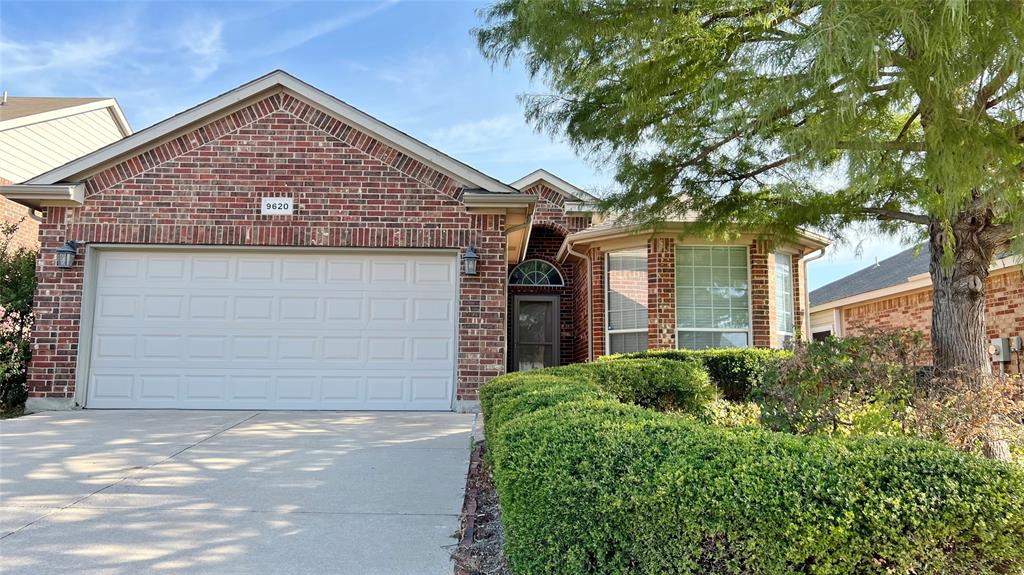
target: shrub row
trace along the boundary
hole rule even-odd
[[[721,391],[724,397],[731,401],[746,401],[763,385],[782,361],[793,356],[791,352],[779,350],[745,348],[739,349],[684,350],[654,350],[630,354],[621,354],[603,357],[601,361],[613,361],[621,359],[656,358],[680,361],[697,361],[704,365],[711,380]]]
[[[569,377],[568,373],[606,372],[591,367],[547,370],[498,378],[481,389],[488,453],[502,507],[507,557],[518,575],[603,573],[618,574],[706,573],[768,575],[799,573],[832,574],[1020,573],[1024,566],[1024,472],[1017,467],[964,454],[935,443],[903,438],[842,439],[796,436],[756,429],[728,429],[618,401],[614,387],[602,389],[602,377]],[[641,396],[642,381],[633,381],[624,387]]]

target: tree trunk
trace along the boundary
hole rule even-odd
[[[999,247],[986,233],[992,224],[991,211],[964,211],[952,225],[953,243],[950,265],[946,260],[946,231],[935,221],[930,226],[930,271],[933,287],[933,301],[931,335],[932,354],[936,375],[940,377],[967,378],[973,385],[987,385],[991,374],[991,361],[988,353],[989,341],[987,335],[985,312],[986,284],[995,249]],[[988,458],[1010,460],[1009,448],[999,428],[995,426],[986,433],[984,452]]]
[[[981,226],[967,224],[962,217],[954,226],[955,242],[950,266],[945,261],[945,233],[937,223],[930,226],[930,271],[933,287],[933,298],[931,342],[934,367],[938,373],[983,374],[991,373],[985,315],[986,282],[994,247],[982,245],[980,241]]]

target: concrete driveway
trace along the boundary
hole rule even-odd
[[[0,423],[0,571],[7,573],[230,573],[437,574],[453,572],[448,556],[457,530],[470,451],[474,415],[446,413],[319,412],[85,411],[40,413]]]

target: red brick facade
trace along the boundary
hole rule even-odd
[[[853,336],[862,334],[869,330],[893,330],[905,328],[917,330],[929,336],[931,327],[932,289],[925,289],[842,308],[843,335]],[[988,279],[986,290],[986,319],[989,339],[1019,335],[1024,336],[1024,276],[1021,266],[993,272]],[[1005,365],[1010,372],[1024,372],[1015,360]]]
[[[675,285],[675,240],[671,238],[652,238],[647,243],[648,265],[647,281],[648,321],[648,349],[674,349],[676,345],[676,308]]]
[[[276,93],[87,178],[87,201],[82,208],[49,208],[41,232],[42,249],[36,305],[35,350],[29,374],[30,397],[73,398],[86,250],[81,248],[73,270],[56,270],[51,252],[70,238],[84,243],[461,249],[472,243],[479,255],[479,275],[461,277],[459,299],[458,400],[476,400],[479,385],[505,371],[506,278],[504,216],[470,214],[460,201],[462,190],[458,182],[357,129],[285,93]],[[258,198],[278,194],[293,196],[297,207],[294,216],[285,218],[258,215]]]
[[[775,275],[769,266],[768,250],[765,243],[761,241],[754,241],[749,246],[751,321],[753,345],[757,347],[771,347],[773,343],[772,333],[774,302],[773,293],[770,287],[771,278]]]
[[[17,224],[17,230],[11,240],[10,249],[15,250],[22,248],[33,250],[38,249],[39,242],[38,238],[39,228],[39,222],[33,218],[33,212],[27,207],[0,196],[0,224]],[[8,185],[13,183],[0,177],[0,185]]]

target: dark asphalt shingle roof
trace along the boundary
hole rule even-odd
[[[810,306],[815,306],[860,294],[904,283],[909,277],[929,272],[930,252],[929,247],[927,243],[908,249],[859,271],[825,285],[809,293]]]

